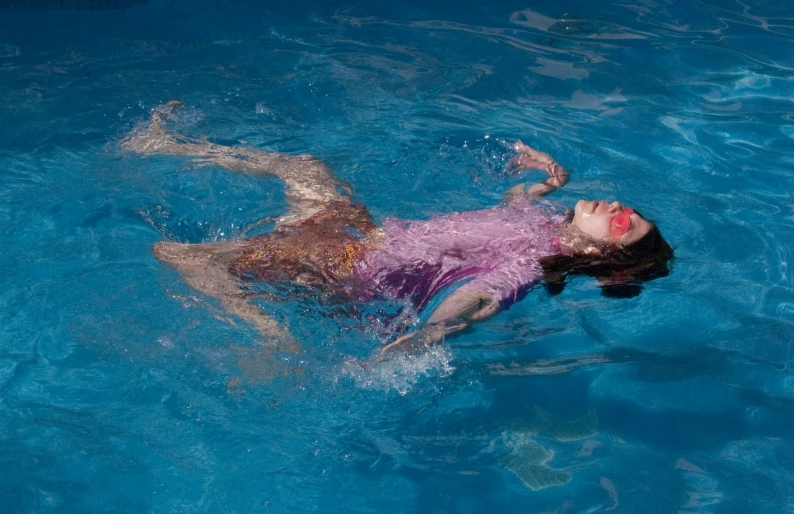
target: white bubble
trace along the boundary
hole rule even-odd
[[[406,395],[416,383],[425,378],[434,379],[441,378],[451,375],[455,368],[450,363],[452,354],[448,348],[442,345],[438,345],[421,352],[391,356],[387,359],[379,361],[373,359],[365,362],[357,361],[350,361],[343,364],[341,370],[342,375],[352,378],[358,387],[365,389],[386,391],[395,390],[401,395]]]

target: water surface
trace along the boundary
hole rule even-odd
[[[794,378],[790,370],[794,305],[791,242],[794,235],[794,114],[794,11],[784,2],[560,1],[479,3],[471,2],[296,2],[275,7],[254,2],[155,0],[119,11],[0,11],[0,218],[5,234],[0,259],[0,502],[4,511],[433,512],[791,512],[794,492]],[[501,170],[510,154],[499,141],[523,138],[573,170],[571,183],[550,198],[566,206],[581,197],[619,199],[655,220],[676,250],[674,272],[628,301],[603,298],[593,281],[577,278],[557,297],[538,289],[508,311],[430,352],[363,370],[350,361],[372,355],[389,333],[364,312],[302,300],[259,304],[292,330],[301,347],[296,353],[269,346],[253,328],[227,315],[216,301],[196,293],[150,254],[152,244],[165,238],[192,243],[233,239],[263,231],[286,208],[281,183],[167,157],[145,158],[122,153],[118,141],[170,98],[187,105],[176,123],[186,135],[292,153],[312,153],[328,161],[377,217],[419,218],[494,205],[516,181]]]

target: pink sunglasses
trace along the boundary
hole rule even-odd
[[[614,216],[611,222],[610,228],[613,242],[617,242],[631,227],[631,221],[630,217],[635,211],[629,207],[623,207],[622,212]]]

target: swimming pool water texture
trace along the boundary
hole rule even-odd
[[[0,512],[337,512],[794,513],[794,376],[792,372],[794,191],[794,9],[789,2],[644,0],[497,2],[270,2],[155,0],[136,2],[0,2],[0,196]],[[235,240],[269,232],[287,207],[281,181],[242,173],[174,156],[141,156],[122,150],[121,139],[147,122],[154,108],[174,98],[184,105],[169,121],[169,128],[189,138],[322,158],[380,223],[391,218],[418,219],[496,206],[507,189],[541,173],[512,176],[505,170],[517,138],[549,154],[572,171],[570,183],[547,198],[561,210],[581,198],[620,200],[656,222],[676,251],[671,275],[649,282],[635,299],[605,298],[592,278],[574,278],[559,296],[537,287],[508,310],[431,349],[378,362],[370,358],[397,334],[424,319],[397,301],[329,302],[305,290],[262,289],[251,302],[290,330],[294,346],[278,346],[153,257],[152,246],[162,240],[193,243]]]

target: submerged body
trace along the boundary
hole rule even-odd
[[[164,127],[165,118],[182,105],[173,101],[154,109],[151,123],[122,140],[122,147],[138,153],[186,156],[198,164],[219,165],[231,171],[272,175],[284,181],[290,210],[281,217],[271,233],[248,239],[207,244],[157,243],[153,252],[159,259],[176,267],[192,288],[219,299],[227,310],[247,321],[271,340],[292,342],[287,330],[248,300],[251,283],[295,283],[328,290],[343,297],[364,300],[381,295],[407,299],[419,312],[444,289],[454,289],[436,306],[419,329],[394,341],[383,349],[420,346],[441,341],[444,336],[488,318],[516,301],[542,277],[564,283],[565,273],[610,272],[598,279],[610,284],[644,280],[664,275],[671,251],[651,223],[632,210],[615,203],[578,201],[570,223],[536,199],[567,184],[568,172],[548,155],[517,142],[513,147],[519,154],[511,161],[513,173],[529,168],[542,170],[550,177],[530,187],[516,186],[507,191],[503,204],[491,209],[445,215],[422,221],[387,220],[379,228],[365,207],[350,200],[350,186],[334,177],[323,162],[311,156],[293,156],[244,147],[230,147],[168,133]]]

